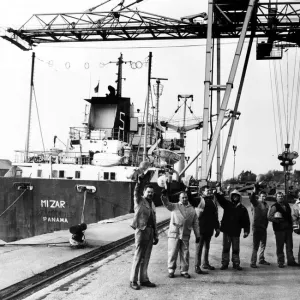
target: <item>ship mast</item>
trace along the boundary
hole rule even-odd
[[[121,97],[122,95],[122,71],[123,57],[122,52],[120,56],[118,59],[118,64],[117,62],[118,68],[118,72],[117,76],[118,74],[117,83],[117,91],[116,93],[117,97]]]
[[[28,157],[30,138],[31,120],[32,103],[32,99],[34,80],[33,81],[34,76],[34,72],[35,56],[35,52],[33,52],[32,55],[32,61],[31,72],[30,87],[30,91],[29,108],[28,121],[27,134],[25,148],[25,162],[28,162]]]
[[[145,122],[144,127],[145,125],[144,136],[144,144],[143,157],[143,161],[147,160],[146,159],[147,153],[147,144],[148,126],[148,122],[149,106],[149,102],[151,87],[151,77],[152,59],[152,52],[150,52],[149,55],[148,75],[148,89],[146,103]]]

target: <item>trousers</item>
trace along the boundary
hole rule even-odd
[[[170,273],[174,273],[176,269],[177,265],[177,258],[179,253],[180,263],[180,272],[183,273],[187,273],[189,268],[189,241],[187,240],[183,240],[176,238],[168,238],[168,272]]]
[[[265,260],[264,253],[266,247],[267,237],[267,230],[265,229],[255,229],[254,227],[253,232],[253,246],[251,260],[251,264],[256,264],[257,260],[257,254],[260,246],[259,257],[259,262],[263,261]]]
[[[232,261],[233,265],[239,265],[240,263],[240,259],[239,255],[240,251],[240,238],[238,237],[231,236],[225,233],[223,233],[223,242],[222,261],[222,265],[227,265],[228,267],[230,260],[230,249],[232,245]]]
[[[209,254],[210,244],[211,238],[212,236],[210,235],[200,234],[200,240],[198,244],[196,244],[195,264],[195,267],[199,267],[201,266],[201,262],[202,256],[203,247],[205,247],[204,254],[204,263],[205,265],[209,265],[209,258],[208,260]]]
[[[291,264],[295,262],[295,259],[293,255],[293,236],[292,238],[293,231],[291,230],[284,230],[282,231],[275,231],[276,247],[276,251],[278,264],[280,263],[284,263],[285,261],[284,249],[284,245],[286,245],[286,249],[287,263]]]
[[[154,232],[153,228],[146,227],[144,230],[136,229],[135,234],[135,251],[131,270],[130,279],[131,282],[138,282],[136,281],[144,282],[149,281],[148,272],[148,267],[151,254],[153,245]]]

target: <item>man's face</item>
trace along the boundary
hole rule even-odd
[[[143,195],[145,199],[150,200],[152,200],[154,195],[154,189],[149,187],[144,191],[144,195]]]
[[[232,202],[236,204],[237,203],[240,201],[240,196],[237,194],[233,194],[231,197]]]
[[[188,197],[186,193],[181,193],[179,196],[179,202],[183,204],[183,205],[187,205],[188,203]]]
[[[277,194],[276,199],[278,203],[283,203],[284,201],[284,197],[282,193],[278,193],[280,194]]]
[[[212,190],[208,188],[205,188],[203,191],[203,195],[206,196],[211,196],[212,194]]]
[[[260,193],[259,201],[262,201],[260,202],[265,201],[266,201],[266,194],[262,193],[261,195]]]

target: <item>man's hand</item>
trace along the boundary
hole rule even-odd
[[[157,245],[159,241],[159,239],[158,238],[154,238],[153,243],[153,245]]]
[[[144,178],[144,174],[140,174],[139,176],[138,174],[137,181],[139,183],[141,183],[142,182]]]
[[[254,194],[258,195],[256,194],[258,194],[260,190],[260,186],[259,183],[255,183],[254,186],[253,190]]]
[[[161,192],[162,197],[163,196],[167,196],[167,190],[165,189],[164,188]]]
[[[215,237],[217,238],[220,234],[220,229],[216,229],[215,232]]]
[[[196,237],[195,242],[198,244],[200,241],[200,237]]]
[[[243,238],[247,238],[249,234],[248,232],[244,232]]]
[[[221,193],[221,184],[222,183],[218,182],[216,184],[216,191],[217,193]]]

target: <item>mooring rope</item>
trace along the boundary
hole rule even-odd
[[[18,195],[20,196],[10,205],[1,213],[0,217],[14,205],[20,198],[27,190],[25,190],[20,194],[22,195]]]

